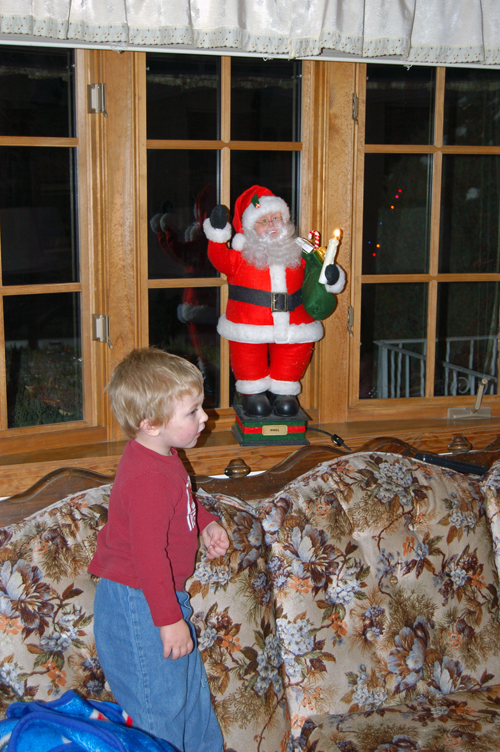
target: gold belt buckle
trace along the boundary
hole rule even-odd
[[[271,292],[271,308],[272,312],[288,312],[288,295],[286,292],[282,293],[278,292]],[[283,300],[283,307],[277,307],[278,296],[281,296]]]

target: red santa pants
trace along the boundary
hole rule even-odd
[[[237,390],[249,394],[262,392],[268,389],[277,394],[300,394],[300,386],[299,382],[303,375],[311,358],[314,342],[287,344],[268,343],[258,344],[229,341],[231,367],[237,382],[243,382],[247,388],[239,389],[236,383]],[[255,387],[248,383],[255,382]]]

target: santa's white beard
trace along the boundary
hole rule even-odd
[[[301,249],[295,241],[295,228],[290,222],[279,227],[277,232],[272,235],[265,233],[260,237],[254,229],[244,231],[245,245],[241,252],[245,261],[258,269],[265,269],[272,265],[280,265],[290,269],[301,265]]]

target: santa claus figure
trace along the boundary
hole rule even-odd
[[[326,267],[326,286],[317,281],[321,267],[315,259],[304,258],[285,201],[262,186],[252,186],[239,197],[235,203],[233,224],[236,232],[229,249],[227,244],[232,234],[226,207],[217,205],[203,225],[208,240],[208,256],[215,268],[227,276],[229,295],[226,313],[219,318],[218,333],[229,340],[231,367],[236,379],[236,390],[241,396],[243,409],[250,416],[266,417],[273,413],[284,418],[296,415],[299,409],[297,397],[301,390],[300,381],[311,359],[314,343],[323,337],[323,326],[319,320],[333,311],[336,303],[335,293],[341,292],[345,285],[345,273],[336,263]],[[318,314],[319,309],[326,310],[317,304],[316,293],[327,297],[327,314]]]
[[[216,186],[208,183],[197,195],[194,207],[195,220],[186,230],[181,238],[176,228],[177,219],[170,202],[165,202],[162,212],[154,215],[150,222],[151,229],[156,233],[160,247],[170,258],[183,265],[186,277],[208,277],[213,275],[213,268],[207,258],[207,240],[203,232],[203,222],[209,216],[216,203]],[[179,321],[186,325],[197,357],[197,364],[204,377],[205,397],[205,406],[214,405],[216,374],[210,355],[216,351],[217,339],[214,325],[217,319],[217,313],[214,305],[213,292],[210,288],[186,286],[183,291],[182,302],[178,307],[177,314]]]

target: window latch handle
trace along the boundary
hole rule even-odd
[[[348,332],[350,337],[354,337],[353,331],[354,319],[354,311],[353,307],[350,305],[348,306],[347,317],[347,326]]]
[[[92,340],[107,344],[111,350],[113,346],[110,340],[110,319],[108,315],[96,314],[92,314]]]

